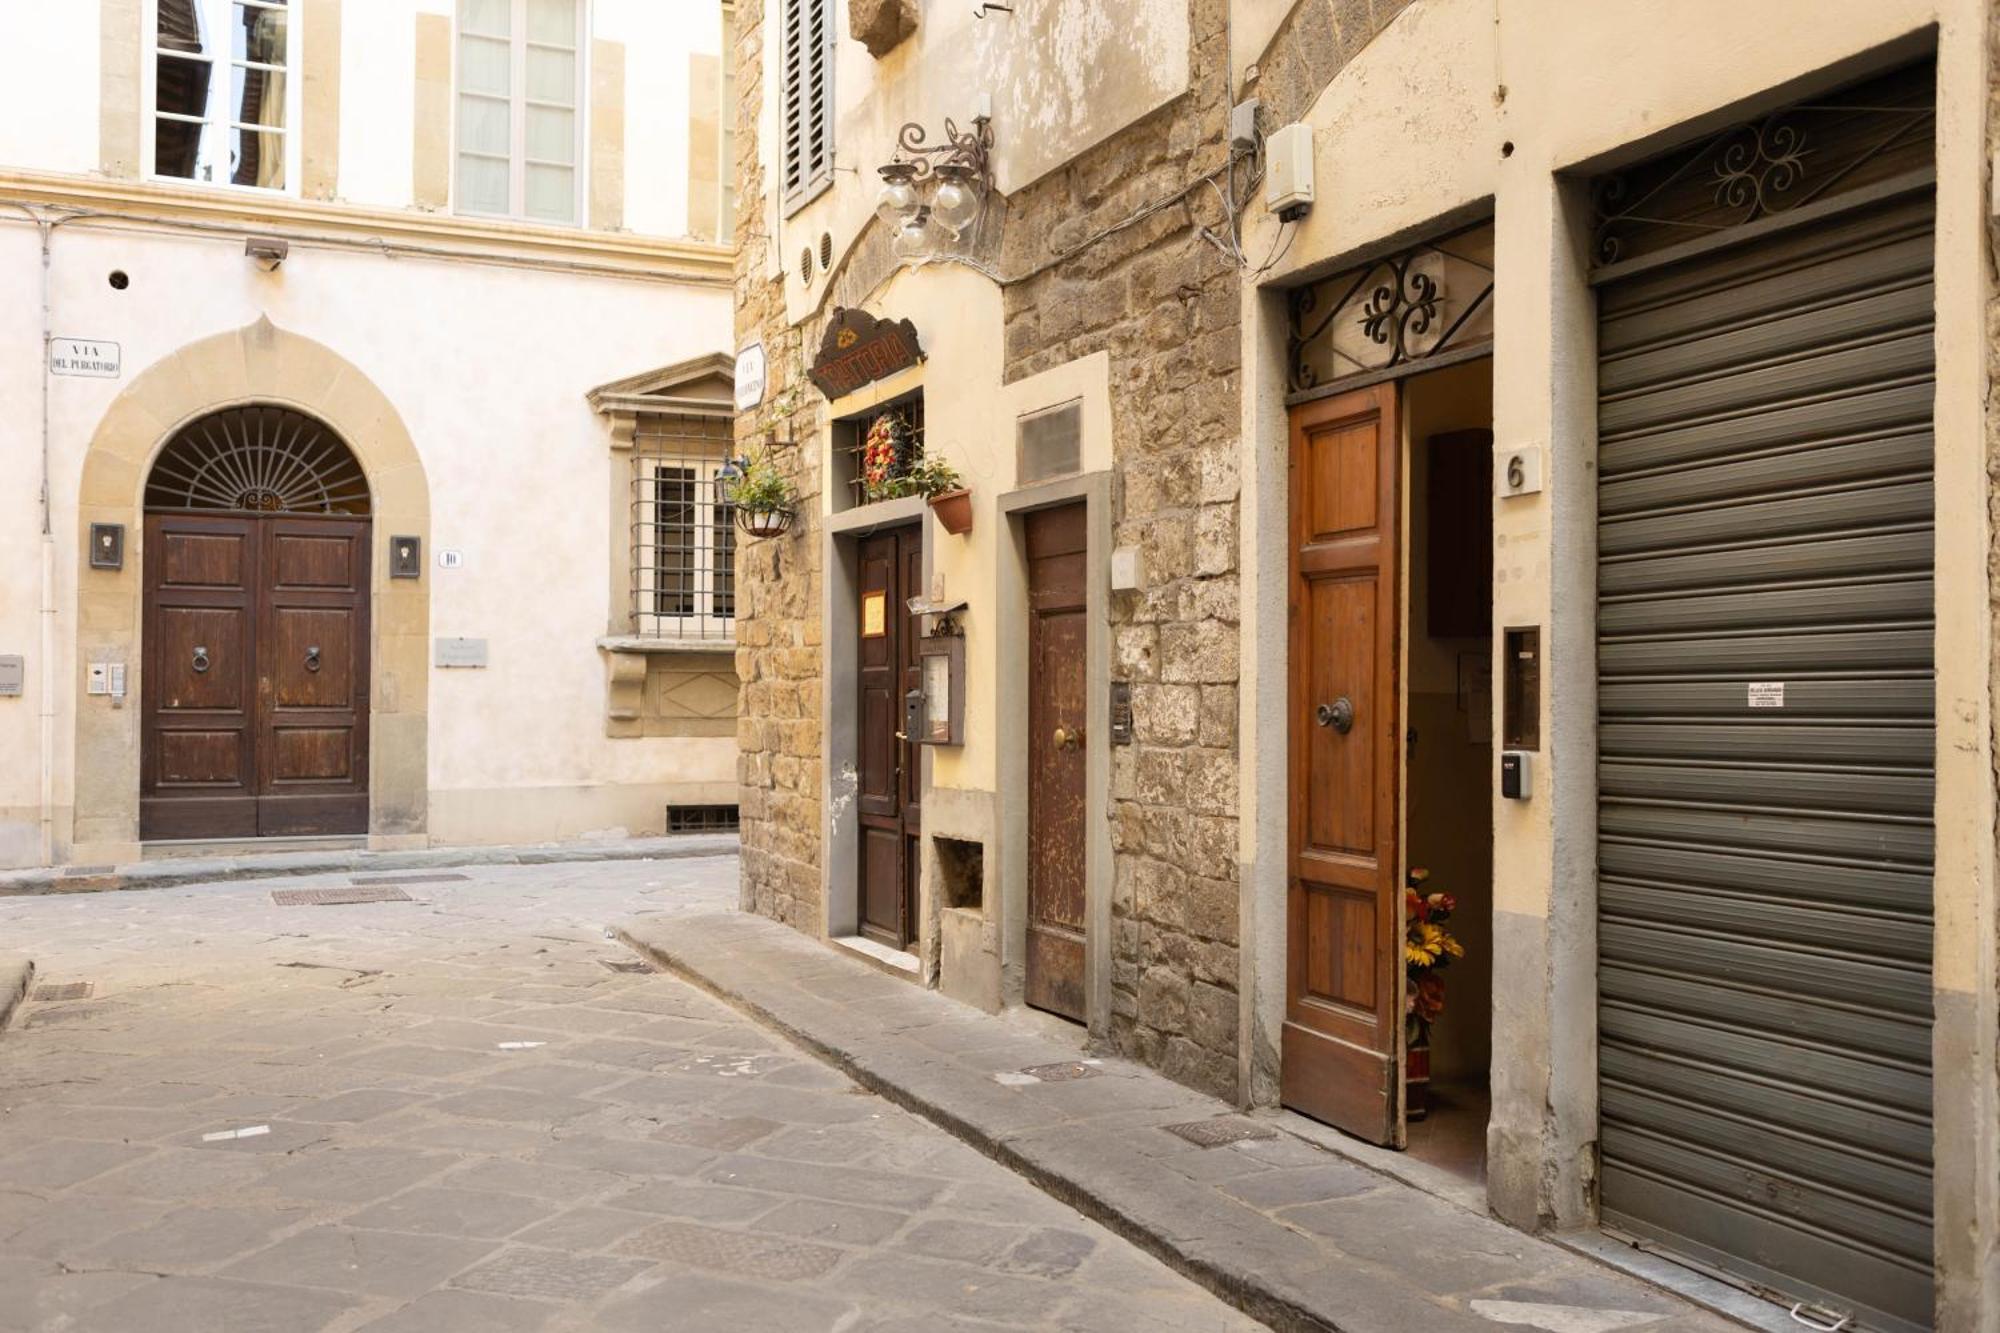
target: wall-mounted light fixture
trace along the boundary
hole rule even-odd
[[[264,272],[274,272],[288,256],[289,244],[287,240],[275,237],[253,235],[245,239],[245,255],[255,261]]]
[[[946,118],[944,143],[926,144],[927,133],[920,123],[907,123],[900,130],[895,158],[878,169],[884,183],[878,199],[877,214],[893,229],[892,248],[899,257],[913,261],[929,258],[961,238],[980,216],[990,184],[990,151],[993,144],[990,117],[976,116],[969,131],[960,131],[954,122]]]

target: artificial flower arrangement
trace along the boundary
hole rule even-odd
[[[893,498],[914,492],[907,484],[911,442],[909,425],[898,411],[884,411],[871,420],[865,435],[861,455],[863,488],[866,498],[872,501]]]
[[[1441,973],[1453,959],[1465,956],[1463,946],[1444,926],[1456,908],[1456,900],[1446,892],[1423,892],[1430,875],[1427,869],[1413,867],[1407,875],[1405,907],[1406,1017],[1406,1046],[1411,1047],[1427,1046],[1432,1025],[1443,1012],[1445,999]]]

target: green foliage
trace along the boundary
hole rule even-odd
[[[795,508],[798,494],[792,483],[765,454],[749,460],[744,466],[741,474],[728,484],[729,501],[739,509],[751,512],[770,512]]]

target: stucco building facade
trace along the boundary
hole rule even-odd
[[[0,45],[0,445],[11,481],[0,493],[0,866],[118,863],[190,842],[264,847],[309,836],[385,848],[662,832],[676,818],[712,824],[735,806],[731,525],[713,480],[730,438],[728,193],[724,4],[674,18],[645,4],[111,0],[10,9]]]
[[[736,49],[744,202],[737,273],[738,445],[793,480],[797,521],[742,553],[744,902],[977,1005],[1069,1019],[1079,1037],[1256,1108],[1290,1108],[1472,1178],[1491,1209],[1519,1226],[1576,1233],[1610,1254],[1651,1251],[1831,1325],[1974,1330],[2000,1319],[1992,570],[1993,16],[1983,0],[1649,8],[1501,0],[1270,0],[991,8],[763,0],[742,7]],[[1408,969],[1406,878],[1456,899],[1450,970]],[[946,460],[972,495],[970,532],[953,533],[890,475],[920,459]],[[938,163],[964,164],[982,189],[970,221],[945,194]]]

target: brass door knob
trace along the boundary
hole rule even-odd
[[[1083,730],[1079,728],[1072,730],[1062,726],[1056,726],[1051,740],[1057,750],[1072,750],[1080,747],[1083,739]]]

